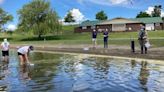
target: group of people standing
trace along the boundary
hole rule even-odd
[[[92,37],[93,47],[96,48],[97,42],[97,37],[98,31],[95,29],[93,29],[92,33]],[[108,29],[105,29],[103,32],[104,40],[103,38],[104,44],[104,48],[108,48],[108,33],[109,35]]]
[[[30,51],[34,50],[34,47],[32,46],[21,46],[23,47],[19,47],[17,50],[18,55],[20,63],[20,65],[27,64],[25,63],[30,64],[31,64],[29,61],[28,56]],[[4,61],[8,62],[9,60],[9,55],[10,43],[6,40],[8,39],[3,39],[5,40],[1,43],[2,55],[2,61]]]
[[[140,26],[141,28],[139,32],[138,39],[141,49],[141,54],[147,54],[147,51],[149,46],[147,46],[147,43],[150,45],[149,43],[148,34],[146,30],[145,31],[145,26],[141,24]],[[93,48],[96,48],[97,42],[97,37],[98,31],[95,29],[93,29],[92,34],[92,40]],[[104,44],[104,48],[108,48],[108,35],[109,33],[108,29],[105,29],[103,32],[104,40],[103,38]]]

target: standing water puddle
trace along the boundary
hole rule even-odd
[[[14,51],[10,51],[10,58],[9,63],[0,62],[0,91],[17,92],[164,92],[164,63],[159,64],[151,63],[148,61],[140,61],[121,59],[116,59],[101,57],[96,57],[85,55],[77,55],[59,54],[41,53],[37,52],[30,55],[31,62],[35,64],[34,66],[20,66],[18,61],[17,53]]]

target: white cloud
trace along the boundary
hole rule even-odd
[[[153,10],[154,12],[154,7],[151,6],[149,7],[148,8],[145,12],[149,14],[150,16],[152,13]],[[161,10],[161,17],[164,17],[164,10]]]
[[[151,6],[147,8],[149,9],[146,10],[146,14],[147,12],[150,16],[152,13],[153,10],[154,12],[154,7]]]
[[[9,30],[13,31],[17,29],[17,26],[12,24],[10,24],[7,26],[7,30]]]
[[[72,12],[71,13],[75,21],[74,23],[66,23],[65,24],[64,19],[58,20],[61,22],[65,25],[70,24],[77,24],[85,20],[86,19],[84,15],[81,13],[79,9],[74,8],[72,9],[68,12]],[[67,11],[67,14],[66,13],[65,18],[66,16],[68,13]]]
[[[107,1],[112,1],[110,2],[114,5],[121,4],[128,4],[129,0],[109,0]]]
[[[5,0],[0,0],[0,4],[2,4],[4,1]]]
[[[72,15],[76,22],[80,22],[84,20],[84,16],[80,11],[79,9],[74,8],[71,10],[69,11],[73,14]]]
[[[80,3],[90,1],[90,2],[101,5],[119,5],[124,6],[132,3],[132,0],[76,0]]]
[[[162,11],[161,14],[162,17],[164,17],[164,11]]]

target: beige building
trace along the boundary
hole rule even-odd
[[[140,30],[140,25],[143,24],[145,25],[146,30],[164,30],[164,23],[161,17],[151,17],[147,18],[137,18],[133,19],[121,18],[115,18],[110,20],[102,21],[85,21],[81,23],[78,27],[76,27],[74,31],[77,32],[90,32],[94,29],[98,30],[99,32],[103,31],[107,29],[110,31],[115,32],[124,31],[122,32],[136,31]]]

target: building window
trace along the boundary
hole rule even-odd
[[[124,24],[113,24],[112,27],[112,31],[125,31],[126,29],[126,25]]]
[[[98,32],[102,32],[104,30],[102,29],[98,29]]]
[[[95,29],[95,26],[91,26],[91,29]]]
[[[85,26],[83,26],[82,29],[87,29],[87,27]]]
[[[155,26],[160,26],[160,23],[155,23]]]
[[[133,29],[130,27],[127,29],[130,31]]]

